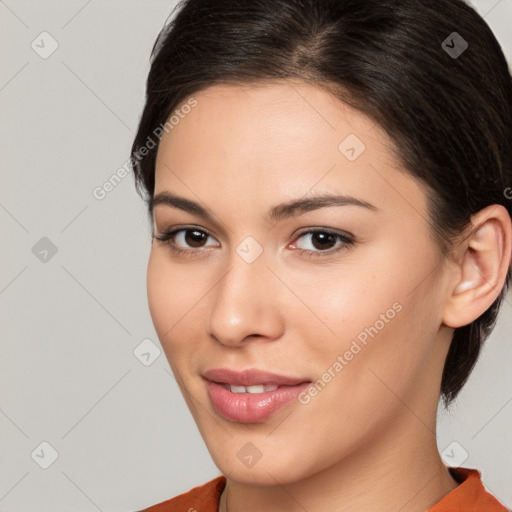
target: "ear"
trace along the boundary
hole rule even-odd
[[[443,316],[443,323],[449,327],[456,328],[467,325],[476,319],[488,309],[499,295],[505,283],[511,260],[511,247],[512,229],[510,216],[503,206],[495,204],[483,209],[471,217],[471,225],[463,237],[461,242],[457,242],[454,250],[456,265],[449,288],[450,295],[445,305]]]

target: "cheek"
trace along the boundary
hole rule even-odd
[[[147,271],[147,293],[149,309],[154,326],[166,357],[175,376],[179,378],[186,379],[187,368],[196,368],[201,361],[204,350],[204,325],[203,321],[208,315],[208,302],[207,294],[213,285],[209,278],[213,272],[199,273],[196,265],[192,265],[186,262],[180,263],[173,262],[165,248],[153,247],[150,253]]]
[[[368,400],[377,395],[391,393],[378,377],[399,394],[408,392],[408,388],[414,387],[422,367],[429,359],[438,326],[435,317],[436,306],[426,298],[435,296],[435,285],[427,280],[415,288],[424,278],[424,271],[406,264],[416,260],[394,252],[381,259],[381,269],[376,261],[347,266],[351,272],[338,268],[329,269],[320,280],[317,273],[314,283],[310,280],[303,280],[297,290],[299,296],[307,297],[307,305],[314,314],[294,315],[299,336],[307,345],[308,360],[313,362],[313,371],[322,381],[338,383],[325,385],[332,390],[340,385],[338,398],[350,402],[363,399]]]
[[[171,264],[163,249],[153,248],[150,254],[147,271],[147,293],[149,309],[155,329],[162,345],[166,351],[171,345],[170,341],[182,325],[186,323],[186,314],[198,300],[196,296],[199,292],[197,283],[191,286],[186,268]]]
[[[392,307],[398,296],[388,281],[384,282],[382,278],[371,272],[357,270],[366,266],[361,263],[359,266],[348,264],[344,266],[339,266],[328,269],[321,269],[314,272],[304,272],[302,276],[289,276],[287,282],[295,282],[294,289],[299,297],[303,297],[309,311],[299,309],[293,300],[295,307],[289,314],[294,318],[294,326],[300,325],[301,339],[308,340],[314,343],[313,348],[320,342],[340,351],[348,349],[351,340],[361,333],[360,338],[364,341],[365,329],[379,321],[378,327],[382,328],[379,315],[391,309],[388,316],[393,318],[396,312]]]
[[[147,272],[147,295],[149,308],[153,323],[162,343],[161,335],[165,332],[165,328],[169,329],[171,325],[165,325],[170,323],[168,316],[164,313],[167,311],[172,311],[173,294],[169,293],[170,288],[171,274],[165,271],[165,266],[156,253],[155,249],[152,249],[149,258]]]

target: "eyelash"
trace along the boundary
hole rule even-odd
[[[337,248],[322,251],[315,251],[304,249],[295,249],[299,254],[304,255],[309,259],[331,256],[351,247],[355,244],[355,240],[353,236],[336,232],[329,229],[321,228],[323,229],[312,229],[299,233],[295,239],[299,239],[308,234],[316,234],[320,233],[334,236],[344,243]],[[179,256],[183,256],[192,257],[198,252],[194,249],[184,249],[175,245],[174,238],[180,231],[196,231],[211,236],[207,231],[191,226],[186,226],[167,231],[160,235],[153,234],[153,238],[169,246],[173,253]],[[200,248],[198,250],[204,250]]]

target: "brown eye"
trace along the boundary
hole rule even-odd
[[[327,256],[354,245],[355,240],[351,235],[334,232],[323,229],[318,229],[302,232],[291,246],[297,248],[300,253],[307,253],[310,257]]]
[[[202,231],[196,230],[186,229],[188,230],[184,230],[185,236],[184,234],[184,239],[187,245],[191,247],[202,247],[202,243],[208,238],[208,235]]]
[[[311,240],[313,246],[317,249],[322,250],[329,249],[336,244],[337,239],[336,236],[330,233],[317,232],[312,235]]]
[[[198,254],[208,247],[215,246],[215,244],[205,244],[209,238],[214,239],[209,233],[201,229],[194,227],[182,227],[180,228],[172,229],[160,234],[154,234],[152,237],[169,246],[174,253],[180,255],[189,255]]]

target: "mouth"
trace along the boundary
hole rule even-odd
[[[312,382],[308,379],[288,376],[266,371],[255,369],[248,369],[241,371],[237,371],[226,368],[209,369],[203,373],[203,377],[209,381],[228,386],[232,388],[232,392],[239,393],[245,392],[260,393],[267,390],[259,388],[259,386],[268,387],[268,392],[283,386],[295,386],[307,382]],[[276,386],[272,390],[270,386]],[[241,390],[242,387],[248,391]]]
[[[274,384],[257,385],[241,386],[225,383],[216,383],[222,385],[226,389],[233,393],[237,393],[238,394],[242,393],[259,394],[270,391],[274,391],[281,387]]]
[[[312,381],[307,379],[291,377],[263,371],[251,369],[238,372],[227,369],[212,369],[202,374],[210,400],[215,410],[226,419],[239,423],[261,423],[268,419],[272,414],[298,397],[298,395],[306,389]]]

